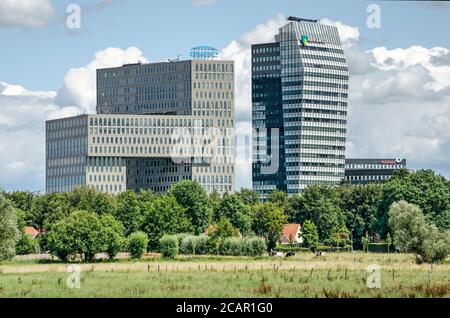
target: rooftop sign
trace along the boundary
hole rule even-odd
[[[206,60],[217,58],[219,53],[217,49],[209,46],[199,46],[192,48],[190,51],[190,55],[193,59]]]

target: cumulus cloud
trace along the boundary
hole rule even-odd
[[[45,120],[63,113],[67,115],[77,115],[80,111],[77,107],[64,108],[53,103],[57,92],[47,91],[31,91],[21,86],[0,82],[0,152],[3,156],[0,156],[0,186],[9,189],[28,189],[38,191],[43,191],[45,164]]]
[[[0,27],[12,27],[35,28],[42,27],[48,24],[54,15],[55,11],[50,1],[51,0],[2,0],[0,3]]]
[[[235,114],[238,139],[243,142],[246,135],[250,137],[248,146],[251,151],[251,116],[252,111],[251,98],[251,45],[257,43],[261,43],[273,41],[276,34],[285,21],[285,17],[280,13],[274,18],[269,20],[264,23],[257,26],[252,30],[243,34],[240,38],[229,43],[226,47],[222,49],[219,55],[219,59],[231,60],[235,60],[235,76],[236,80],[235,103]],[[243,144],[238,144],[236,153],[239,155],[236,161],[237,188],[243,187],[252,188],[251,158],[246,158],[242,156],[246,146]]]
[[[440,167],[440,172],[450,176],[450,131],[449,127],[450,109],[450,52],[448,48],[438,47],[428,48],[417,45],[406,48],[398,48],[390,50],[384,47],[378,47],[365,51],[359,47],[360,33],[358,28],[341,22],[323,18],[320,23],[336,26],[340,35],[350,72],[348,137],[347,154],[352,157],[406,157],[413,168]],[[228,45],[221,51],[220,58],[235,60],[236,66],[236,116],[237,124],[248,128],[247,130],[237,130],[250,134],[251,120],[251,44],[273,41],[273,37],[286,20],[282,14],[256,27]],[[237,159],[236,165],[239,186],[251,187],[251,164],[251,160]],[[238,156],[243,152],[243,145],[237,144]]]
[[[135,47],[130,47],[125,50],[117,48],[107,48],[96,53],[94,59],[87,65],[83,67],[70,69],[67,73],[64,80],[64,86],[60,89],[56,100],[59,105],[76,105],[82,109],[89,113],[95,113],[96,99],[96,69],[121,66],[128,63],[136,63],[137,61],[148,62],[139,49]]]
[[[74,116],[87,112],[95,112],[96,69],[99,68],[119,66],[126,63],[141,61],[147,61],[140,50],[134,47],[123,50],[116,48],[110,48],[97,52],[92,61],[83,67],[71,69],[66,74],[62,88],[58,91],[31,91],[20,85],[0,82],[0,153],[7,154],[0,157],[0,187],[8,189],[26,189],[36,191],[43,191],[45,179],[45,120]]]
[[[340,22],[323,19],[322,23],[336,25],[341,36],[350,74],[347,156],[353,157],[407,157],[410,167],[437,168],[449,177],[450,165],[450,64],[450,49],[441,47],[428,48],[417,45],[405,48],[388,49],[382,46],[363,51],[359,46],[360,33],[358,29]],[[67,73],[61,88],[57,91],[31,91],[21,86],[0,82],[0,153],[9,155],[0,157],[0,188],[17,189],[43,190],[45,177],[44,121],[50,119],[76,115],[86,111],[95,113],[95,77],[97,68],[117,66],[138,61],[147,61],[139,49],[133,47],[126,49],[108,48],[96,53],[92,61],[85,66],[71,69]],[[272,41],[279,28],[285,23],[285,17],[280,14],[244,34],[221,50],[219,58],[236,61],[236,127],[238,133],[236,167],[236,187],[251,187],[251,44]]]

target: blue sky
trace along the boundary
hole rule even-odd
[[[0,54],[0,68],[1,80],[11,83],[20,83],[30,89],[37,90],[53,90],[61,84],[61,80],[69,68],[88,64],[95,52],[110,46],[124,48],[131,46],[138,46],[149,60],[162,60],[182,54],[187,57],[188,49],[198,44],[207,44],[218,48],[222,48],[248,30],[280,13],[311,18],[328,18],[358,27],[361,33],[361,47],[366,48],[383,45],[389,48],[404,47],[419,43],[425,47],[441,46],[450,47],[450,38],[447,33],[450,28],[450,5],[397,1],[367,1],[361,0],[327,1],[271,0],[217,0],[214,4],[195,6],[191,0],[174,0],[162,1],[146,0],[112,1],[107,5],[100,6],[101,1],[63,1],[52,1],[57,14],[47,27],[36,29],[0,28],[0,37],[4,44]],[[69,32],[65,25],[66,7],[73,2],[81,5],[83,15],[79,32]],[[377,3],[382,8],[382,29],[370,29],[366,27],[366,7],[372,3]]]
[[[181,56],[188,59],[189,48],[199,45],[209,45],[220,49],[222,58],[233,59],[236,63],[236,116],[237,128],[251,135],[250,63],[250,44],[272,40],[278,29],[289,15],[320,20],[338,26],[349,66],[350,80],[347,156],[352,157],[406,157],[411,169],[430,168],[450,178],[450,35],[450,3],[446,2],[346,0],[342,1],[258,0],[57,0],[10,1],[0,0],[0,155],[0,188],[42,191],[45,186],[45,119],[74,115],[95,109],[95,68],[117,66],[140,59],[151,61],[160,61]],[[251,187],[251,162],[240,158],[237,163],[237,187]],[[71,4],[79,4],[81,8],[81,28],[74,31],[66,28],[67,8]],[[381,29],[367,28],[367,7],[371,4],[378,4],[381,10]]]

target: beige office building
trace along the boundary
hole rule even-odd
[[[75,186],[91,185],[100,191],[118,193],[128,190],[149,189],[159,193],[168,190],[173,184],[182,180],[194,180],[200,183],[207,192],[233,192],[235,187],[234,166],[234,63],[230,61],[208,60],[189,60],[147,64],[137,63],[115,68],[97,70],[97,114],[46,121],[46,189],[47,193],[71,191]]]

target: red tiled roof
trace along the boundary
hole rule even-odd
[[[29,235],[33,237],[36,237],[39,233],[40,232],[33,227],[25,227],[24,229],[24,233]]]
[[[283,230],[281,240],[285,242],[288,242],[292,240],[296,240],[298,231],[301,229],[301,225],[299,224],[285,224]]]

